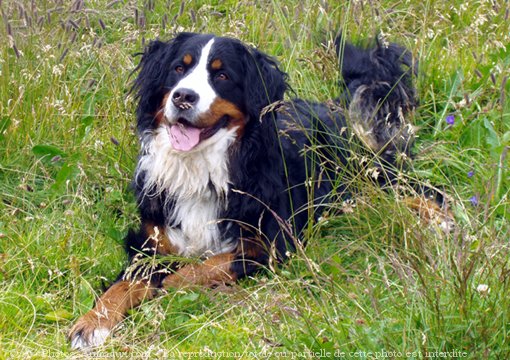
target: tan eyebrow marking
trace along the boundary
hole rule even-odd
[[[211,67],[213,70],[217,70],[221,69],[222,65],[223,65],[221,60],[220,59],[216,59],[211,63]]]
[[[191,55],[190,54],[186,54],[183,58],[183,63],[186,65],[190,65],[192,63],[193,59]]]

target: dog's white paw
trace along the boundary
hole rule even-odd
[[[455,220],[453,218],[453,217],[448,216],[444,216],[439,223],[438,226],[441,230],[443,233],[447,234],[452,233],[456,226]]]
[[[106,328],[97,328],[91,332],[79,331],[71,335],[71,346],[73,350],[79,350],[85,352],[89,352],[94,348],[100,346],[105,342],[111,331]]]
[[[78,320],[70,330],[68,336],[73,350],[79,350],[85,352],[90,352],[93,348],[103,345],[115,324],[112,320],[113,319],[102,316],[93,310],[80,317]]]

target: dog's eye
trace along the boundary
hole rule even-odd
[[[216,79],[221,80],[219,81],[224,81],[229,79],[228,75],[222,72],[221,72],[216,75]]]
[[[175,67],[175,72],[179,74],[183,74],[185,70],[183,66],[179,65]]]

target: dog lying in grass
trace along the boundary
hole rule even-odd
[[[415,69],[410,53],[398,45],[377,45],[370,49],[355,47],[338,38],[336,45],[343,82],[342,97],[327,104],[298,99],[283,101],[288,88],[287,76],[271,57],[235,39],[195,33],[181,33],[169,41],[152,41],[142,55],[134,85],[137,102],[137,123],[141,149],[133,182],[141,219],[140,229],[128,233],[126,244],[130,265],[97,301],[93,309],[78,319],[69,334],[72,347],[86,351],[101,344],[131,308],[154,296],[159,288],[177,288],[191,285],[208,287],[236,281],[255,272],[272,261],[283,261],[296,247],[296,242],[309,222],[321,215],[329,203],[350,197],[348,181],[368,168],[351,161],[353,137],[358,139],[369,153],[376,154],[369,176],[377,186],[390,187],[396,182],[399,157],[409,157],[414,128],[405,120],[417,104],[411,78]],[[442,196],[421,188],[418,195],[405,201],[423,217],[447,225],[449,216],[443,209]],[[149,268],[142,266],[142,258],[156,255],[201,258],[201,263],[184,263],[169,261]]]

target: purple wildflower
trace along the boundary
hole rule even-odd
[[[475,170],[472,170],[467,173],[468,178],[472,178],[473,177],[475,172],[473,171]]]
[[[479,202],[478,196],[477,195],[473,195],[475,196],[472,196],[469,200],[473,206],[478,206]]]
[[[446,117],[446,123],[451,126],[454,125],[455,119],[454,115],[451,115],[451,114]]]

